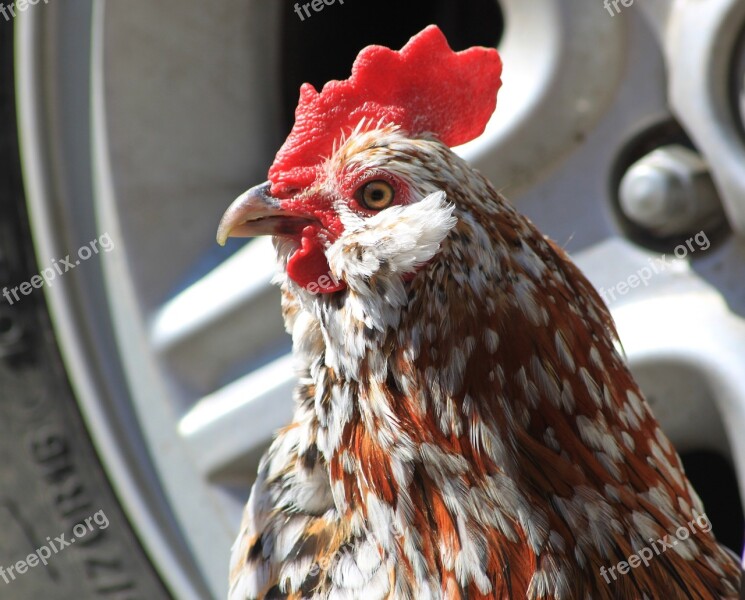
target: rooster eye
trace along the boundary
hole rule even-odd
[[[376,180],[367,183],[358,190],[358,199],[365,208],[376,211],[381,210],[391,205],[395,197],[395,190],[389,183],[383,180]]]

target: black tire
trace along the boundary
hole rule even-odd
[[[11,304],[0,295],[0,570],[0,597],[5,600],[68,599],[155,600],[171,598],[141,546],[112,489],[83,422],[64,370],[42,294],[36,293]],[[16,286],[38,272],[28,226],[20,167],[14,102],[13,23],[0,22],[0,289]],[[56,548],[45,567],[31,558],[27,570],[17,564],[42,547]],[[73,529],[79,523],[77,540],[61,550],[55,539],[63,535],[67,542],[77,537]]]

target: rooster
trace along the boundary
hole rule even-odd
[[[285,598],[602,600],[607,599],[736,599],[740,586],[739,562],[702,524],[707,517],[672,445],[658,425],[617,348],[617,336],[609,311],[590,283],[564,253],[504,200],[491,184],[450,149],[480,135],[495,108],[502,67],[497,50],[478,47],[455,53],[437,27],[429,26],[398,52],[374,45],[360,52],[349,80],[329,82],[319,94],[309,83],[302,87],[295,125],[270,169],[268,182],[248,190],[228,208],[218,228],[219,244],[231,236],[273,235],[278,258],[284,322],[292,338],[298,379],[293,423],[280,431],[261,461],[231,558],[229,599]]]

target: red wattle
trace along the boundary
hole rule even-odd
[[[301,246],[289,258],[286,271],[291,279],[311,293],[331,293],[345,289],[347,285],[342,281],[336,280],[332,274],[322,246],[315,236],[316,231],[312,227],[308,227],[303,232],[301,239]]]

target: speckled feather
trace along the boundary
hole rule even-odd
[[[739,562],[704,530],[608,585],[598,573],[705,512],[675,451],[658,425],[619,352],[613,322],[600,297],[565,253],[501,198],[490,183],[436,139],[420,135],[415,140],[394,126],[379,127],[363,124],[324,161],[322,174],[304,194],[333,199],[345,231],[325,248],[332,274],[348,286],[341,293],[313,295],[285,276],[283,268],[295,246],[276,239],[285,324],[293,339],[298,377],[294,422],[279,433],[261,463],[232,555],[230,599],[283,598],[606,600],[605,599],[736,599],[740,576]],[[385,171],[407,185],[409,202],[366,218],[349,209],[335,182],[349,171]]]

